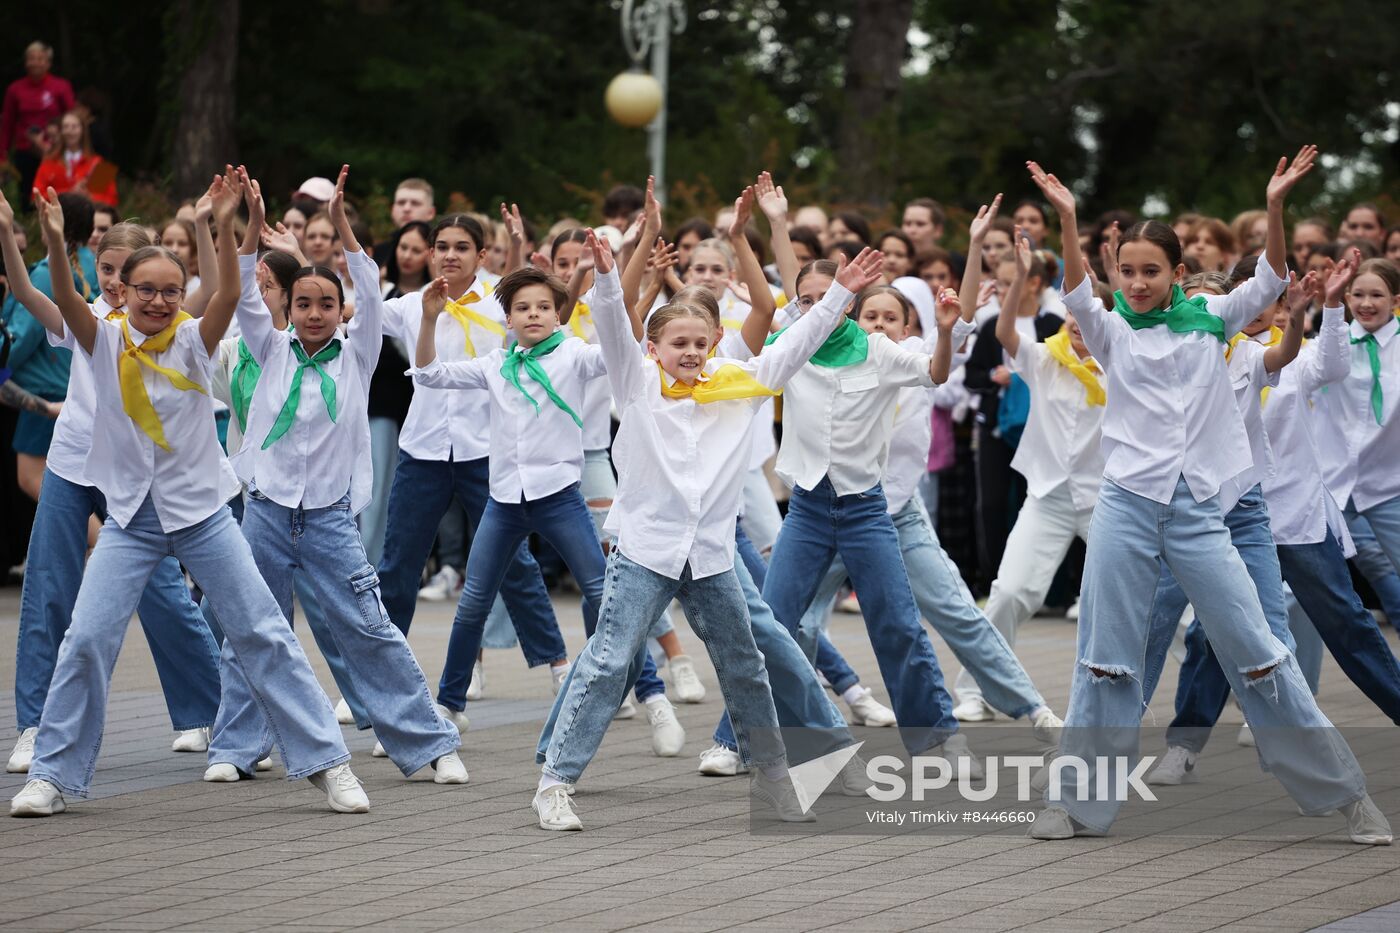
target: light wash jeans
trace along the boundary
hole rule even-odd
[[[328,627],[357,686],[362,689],[376,734],[388,755],[406,776],[459,747],[459,731],[437,713],[423,674],[403,634],[391,624],[379,598],[378,575],[366,559],[347,496],[333,506],[317,509],[289,509],[250,490],[242,530],[261,574],[289,623],[294,575],[306,575],[325,613]],[[209,754],[210,763],[228,763],[249,774],[255,763],[270,752],[273,743],[267,720],[254,700],[238,658],[225,642],[223,699]]]
[[[764,658],[756,646],[742,589],[733,570],[695,580],[687,566],[679,580],[666,577],[629,560],[618,550],[610,552],[598,628],[572,666],[541,734],[536,757],[547,775],[567,783],[576,783],[598,748],[622,700],[641,672],[639,649],[643,649],[648,628],[671,598],[678,598],[696,634],[704,641],[716,671],[725,704],[735,722],[741,758],[759,768],[783,763],[785,755]]]
[[[212,603],[224,627],[226,642],[248,675],[250,691],[270,723],[271,732],[291,779],[304,778],[350,759],[330,705],[274,597],[264,583],[247,544],[225,506],[194,525],[169,533],[163,531],[149,495],[124,529],[109,517],[90,560],[74,609],[72,625],[63,642],[36,744],[29,778],[48,780],[67,794],[86,797],[100,749],[112,670],[131,616],[155,567],[167,556],[179,558]]]
[[[19,730],[39,726],[63,637],[71,622],[74,606],[84,573],[89,516],[106,517],[105,499],[97,488],[75,484],[46,469],[29,542],[27,567],[22,587],[16,657],[15,702]],[[168,557],[156,566],[137,607],[174,729],[180,731],[211,726],[219,704],[218,645],[193,601],[178,561]]]
[[[357,517],[366,555],[371,565],[378,566],[382,558],[387,523],[388,505],[398,458],[399,425],[393,418],[380,416],[369,418],[373,475],[372,499]]]
[[[840,555],[859,595],[865,624],[899,725],[901,738],[910,754],[918,754],[940,744],[959,728],[931,642],[922,626],[919,611],[905,568],[898,536],[879,485],[861,493],[839,496],[825,476],[813,491],[794,487],[786,519],[771,558],[763,595],[778,620],[793,634],[809,659],[814,656],[816,631],[800,631],[801,618],[816,596],[823,577],[835,556]]]
[[[1131,768],[1138,760],[1150,608],[1146,595],[1155,591],[1163,561],[1168,565],[1197,612],[1253,730],[1262,762],[1306,813],[1317,814],[1355,802],[1365,794],[1365,780],[1348,746],[1316,704],[1290,651],[1269,629],[1254,586],[1226,528],[1216,497],[1197,503],[1182,477],[1169,504],[1163,505],[1105,481],[1093,518],[1081,598],[1077,657],[1060,751],[1089,763],[1086,776],[1064,768],[1061,801],[1046,800],[1065,807],[1075,820],[1094,831],[1107,832],[1122,802],[1098,797],[1097,782],[1106,777],[1111,789],[1120,778],[1119,757]],[[1106,775],[1098,775],[1098,756],[1107,756]],[[1247,673],[1271,668],[1262,678],[1250,679]]]
[[[1372,506],[1363,512],[1356,511],[1354,502],[1349,502],[1343,511],[1356,548],[1354,562],[1373,588],[1391,624],[1400,629],[1400,497]]]
[[[970,671],[987,703],[1015,719],[1024,716],[1045,703],[1002,634],[997,631],[979,609],[953,561],[941,547],[920,500],[914,496],[893,517],[910,584],[920,612],[945,641],[965,670]],[[839,554],[824,577],[813,608],[826,608],[848,574]],[[801,621],[804,629],[814,624],[824,629],[830,618],[826,612],[814,614],[811,608]]]
[[[1067,482],[1042,497],[1027,495],[1008,538],[996,579],[992,584],[984,612],[988,620],[1014,649],[1019,627],[1032,618],[1043,605],[1058,569],[1075,538],[1087,539],[1093,508],[1076,509]],[[963,668],[954,683],[957,696],[962,701],[982,697],[982,691],[972,673]]]

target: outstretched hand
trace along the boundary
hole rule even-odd
[[[215,177],[209,191],[215,222],[221,225],[232,220],[237,211],[242,195],[242,180],[239,173],[230,165],[226,165],[225,174]]]
[[[1289,278],[1289,284],[1285,293],[1285,304],[1290,314],[1296,319],[1300,319],[1302,315],[1310,305],[1318,289],[1319,279],[1315,269],[1299,279],[1296,272],[1290,271]]]
[[[1032,250],[1030,242],[1022,227],[1016,226],[1014,232],[1016,277],[1023,280],[1028,276],[1031,264],[1031,258]]]
[[[734,214],[729,228],[726,232],[727,237],[732,240],[743,237],[751,217],[755,194],[754,186],[747,186],[734,203]]]
[[[857,293],[881,280],[883,265],[883,254],[877,250],[866,247],[855,258],[841,267],[835,277],[836,281],[853,293]]]
[[[1325,302],[1326,306],[1336,307],[1342,304],[1342,298],[1361,260],[1360,250],[1354,247],[1347,252],[1342,260],[1335,265],[1328,275],[1325,287]]]
[[[1269,204],[1281,204],[1291,189],[1313,168],[1319,151],[1315,145],[1303,145],[1290,163],[1286,157],[1281,157],[1268,183],[1266,190],[1266,199]]]
[[[36,188],[34,193],[35,203],[39,213],[41,229],[45,237],[51,242],[63,242],[64,222],[62,208],[54,188],[50,187],[43,194]]]
[[[785,223],[788,213],[788,202],[782,187],[774,184],[771,173],[765,170],[758,177],[754,189],[758,204],[760,209],[771,223]]]
[[[992,223],[996,219],[1002,199],[1002,193],[998,193],[989,205],[985,204],[981,206],[970,224],[970,239],[974,242],[981,242]]]
[[[611,272],[615,267],[615,261],[610,243],[604,238],[599,237],[593,229],[589,228],[587,232],[586,244],[592,256],[594,265],[598,273],[605,275]]]
[[[525,231],[523,219],[517,204],[511,203],[508,211],[506,203],[502,202],[500,206],[502,221],[506,228],[510,239],[516,244],[523,247],[525,240]]]
[[[249,217],[248,225],[250,230],[258,231],[259,238],[265,225],[265,207],[261,194],[260,184],[248,174],[246,167],[240,166],[238,170],[243,188],[244,201],[248,209]]]
[[[645,223],[651,229],[659,231],[662,225],[662,217],[661,206],[655,195],[655,176],[648,176],[645,191],[645,196],[643,212]]]
[[[950,333],[954,325],[962,316],[962,310],[960,298],[956,290],[945,286],[937,297],[935,308],[936,323],[940,332]]]
[[[1066,186],[1055,176],[1046,172],[1036,161],[1028,161],[1026,164],[1032,178],[1046,199],[1061,216],[1074,215],[1076,208],[1075,198]]]
[[[422,314],[428,318],[435,318],[442,313],[445,308],[448,291],[447,278],[439,277],[432,280],[424,289],[422,293]]]
[[[343,164],[337,179],[334,192],[326,208],[333,222],[339,230],[342,224],[348,224],[345,206],[345,199],[344,192],[349,170],[348,164]]]

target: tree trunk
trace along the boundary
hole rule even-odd
[[[839,141],[839,160],[842,191],[846,199],[873,206],[883,206],[893,185],[894,154],[897,140],[898,96],[914,0],[856,0],[852,32],[847,52],[845,72],[846,89]]]
[[[240,0],[179,0],[167,22],[172,22],[183,54],[175,69],[179,110],[174,135],[173,180],[176,197],[196,197],[205,190],[214,172],[222,170],[224,164],[237,161],[235,130],[235,78]]]

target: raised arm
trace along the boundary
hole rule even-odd
[[[260,188],[251,178],[242,186],[250,220],[238,253],[240,292],[236,313],[243,341],[257,363],[262,365],[271,349],[273,341],[278,339],[270,311],[263,298],[257,282],[258,246],[260,229],[264,208],[260,195]]]
[[[584,291],[583,284],[589,272],[593,270],[593,257],[585,251],[581,256],[566,286],[567,296],[564,307],[560,313],[560,324],[567,324],[571,318],[574,310]]]
[[[213,212],[211,195],[207,192],[196,202],[196,215],[194,221],[196,254],[198,258],[198,274],[201,280],[201,288],[188,298],[183,310],[197,318],[202,316],[214,294],[219,272],[215,243],[210,224]]]
[[[946,289],[938,298],[935,307],[938,337],[932,350],[929,368],[930,378],[934,385],[940,385],[947,382],[952,366],[954,345],[961,342],[955,335],[955,330],[960,323],[965,324],[960,297],[950,289]]]
[[[1286,253],[1287,245],[1284,227],[1283,211],[1287,194],[1314,166],[1318,152],[1315,145],[1303,145],[1290,164],[1286,157],[1281,157],[1266,187],[1266,205],[1268,220],[1264,251],[1264,258],[1279,279],[1287,279]]]
[[[727,235],[736,258],[740,280],[749,292],[750,311],[743,324],[741,335],[752,354],[761,354],[765,342],[772,329],[772,321],[776,306],[763,271],[745,235],[755,197],[755,189],[751,185],[736,199],[734,218]]]
[[[1360,250],[1353,249],[1332,271],[1324,284],[1320,274],[1311,273],[1303,279],[1305,285],[1312,279],[1310,301],[1323,305],[1321,326],[1312,351],[1296,364],[1302,367],[1299,380],[1305,391],[1309,393],[1346,378],[1350,371],[1351,355],[1350,336],[1342,298],[1360,260]]]
[[[1080,246],[1077,224],[1075,198],[1066,186],[1055,176],[1046,172],[1038,163],[1031,161],[1026,164],[1033,180],[1041,190],[1046,199],[1056,210],[1060,223],[1065,273],[1062,289],[1066,295],[1075,291],[1084,278],[1085,261]]]
[[[50,278],[54,301],[62,316],[64,323],[84,352],[91,355],[97,335],[98,322],[91,312],[90,306],[77,291],[69,267],[64,232],[62,209],[55,191],[50,187],[45,194],[35,196],[40,218],[42,230],[48,250],[49,264],[53,273]]]
[[[447,297],[447,281],[445,277],[440,277],[431,281],[422,294],[422,316],[415,351],[415,367],[420,368],[427,367],[437,359],[436,343],[436,327],[438,318],[445,308]]]
[[[218,270],[215,293],[211,299],[199,324],[201,338],[210,357],[215,354],[233,316],[241,294],[241,285],[238,264],[238,247],[235,243],[234,221],[242,191],[242,180],[232,166],[226,166],[226,174],[212,188],[214,216],[219,231]]]
[[[775,263],[784,293],[790,301],[796,297],[796,281],[800,268],[792,246],[787,225],[788,217],[788,202],[781,186],[775,186],[771,174],[765,170],[758,177],[755,187],[755,192],[760,209],[768,219],[770,226],[770,243],[773,249]]]
[[[649,176],[647,180],[641,230],[638,239],[639,247],[633,250],[630,259],[625,265],[621,274],[621,283],[623,302],[630,311],[635,308],[643,277],[653,253],[653,247],[660,233],[662,221],[660,205],[654,194],[654,176]],[[634,329],[637,333],[637,338],[641,340],[640,321],[634,320]]]
[[[1266,349],[1263,355],[1263,364],[1267,373],[1276,373],[1296,359],[1301,348],[1305,326],[1305,313],[1311,301],[1304,281],[1298,281],[1296,275],[1290,274],[1290,284],[1284,299],[1289,312],[1289,317],[1279,344]],[[1316,276],[1311,271],[1308,276]]]
[[[637,300],[627,306],[634,336],[640,342],[644,337],[644,327],[646,318],[661,293],[667,272],[678,263],[678,253],[674,244],[668,244],[658,237],[656,246],[652,251],[648,264],[650,275],[646,282],[646,286]]]
[[[594,303],[593,316],[612,394],[620,406],[645,391],[646,385],[638,344],[627,321],[627,312],[623,302],[621,285],[610,246],[606,240],[601,240],[589,229],[586,245],[592,256],[595,269]]]
[[[998,315],[995,332],[997,338],[1008,358],[1015,359],[1019,354],[1020,336],[1016,326],[1016,310],[1022,297],[1030,263],[1030,243],[1018,226],[1015,231],[1015,258],[1016,272],[1010,289]]]
[[[33,285],[13,231],[13,208],[0,192],[0,249],[3,253],[7,284],[11,293],[47,331],[61,338],[65,333],[62,314],[53,300]]]
[[[982,270],[981,251],[985,235],[998,214],[1003,195],[999,192],[989,205],[982,205],[970,224],[969,231],[970,236],[968,256],[959,294],[961,312],[965,320],[972,321],[981,302],[979,292]]]
[[[524,223],[517,204],[512,203],[508,212],[505,202],[501,202],[500,209],[502,220],[508,232],[509,244],[505,264],[505,274],[514,271],[522,267],[524,263],[524,257],[523,253],[525,238],[525,232]]]
[[[260,242],[268,249],[286,253],[290,255],[297,261],[298,265],[303,267],[310,264],[302,251],[296,237],[279,221],[274,229],[264,221],[260,235]]]

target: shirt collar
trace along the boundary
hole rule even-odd
[[[1392,315],[1386,323],[1374,333],[1380,346],[1387,346],[1390,341],[1400,329],[1400,320]],[[1353,320],[1350,326],[1350,336],[1357,340],[1363,339],[1367,332],[1358,321]]]

